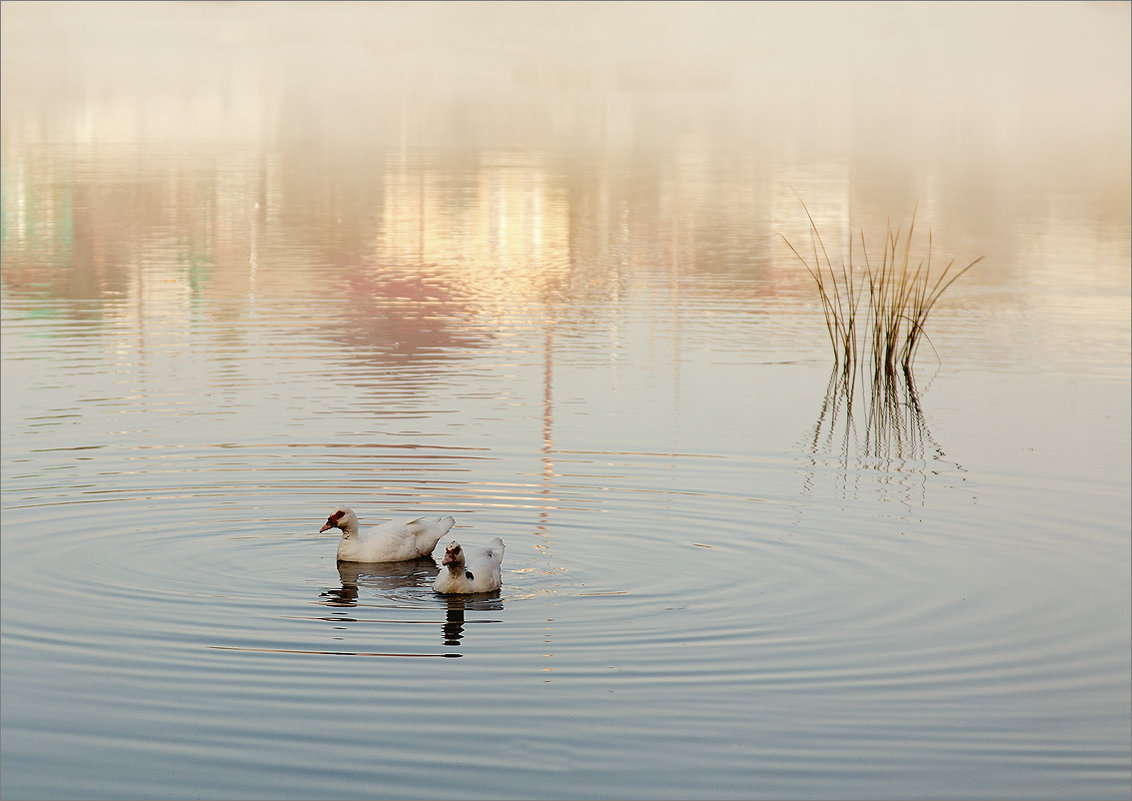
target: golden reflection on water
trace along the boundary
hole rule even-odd
[[[542,153],[483,153],[465,174],[447,172],[443,165],[431,164],[420,158],[394,157],[387,161],[383,175],[384,191],[372,260],[380,265],[395,264],[426,265],[461,285],[457,292],[488,308],[509,303],[521,309],[553,291],[569,255],[569,206],[562,178],[551,172]]]
[[[1082,263],[1082,269],[1110,271],[1128,257],[1128,86],[1126,37],[1112,35],[1113,21],[1127,21],[1127,6],[932,8],[845,4],[814,14],[802,7],[763,4],[583,6],[324,4],[4,4],[4,278],[6,286],[80,297],[131,294],[304,297],[324,286],[327,273],[430,269],[447,291],[494,319],[550,298],[608,302],[634,271],[760,279],[763,291],[797,291],[806,281],[774,239],[805,229],[799,195],[834,242],[854,227],[880,228],[918,208],[954,250],[971,258],[990,250],[983,281],[1006,280],[1052,230],[1070,252],[1112,254]],[[975,24],[1013,24],[1018,40],[1001,54],[950,54],[937,42],[898,37],[938,23],[974,50],[986,32]],[[847,43],[842,24],[885,42],[895,57],[922,50],[905,74],[860,58],[835,62]],[[1076,30],[1091,33],[1093,65],[1068,61]],[[1056,111],[1082,108],[1082,92],[1093,98],[1087,126],[1068,124]],[[809,60],[824,45],[838,69]]]
[[[1034,9],[958,8],[944,21],[932,7],[835,6],[824,10],[866,37],[871,23],[934,25],[977,42],[963,22],[1009,22],[1050,47],[957,70],[950,54],[919,58],[894,82],[888,66],[844,60],[832,72],[781,48],[754,49],[736,30],[773,38],[775,27],[828,39],[834,22],[783,6],[674,4],[613,7],[554,6],[544,12],[510,5],[316,5],[256,5],[4,5],[2,275],[5,299],[27,298],[116,327],[112,346],[127,360],[193,346],[185,333],[201,318],[218,325],[215,340],[247,341],[246,320],[264,304],[291,309],[293,332],[329,338],[356,364],[358,384],[374,383],[378,367],[426,363],[533,322],[542,332],[542,536],[556,479],[554,356],[558,339],[600,319],[616,343],[622,310],[630,303],[647,308],[652,338],[667,342],[675,382],[684,328],[707,317],[706,300],[733,304],[814,300],[810,279],[779,239],[803,240],[809,231],[803,201],[834,251],[857,229],[871,241],[917,212],[945,257],[986,259],[941,301],[939,314],[993,317],[1008,336],[988,336],[977,347],[1008,363],[1012,341],[1030,336],[1035,352],[1077,341],[1080,351],[1128,353],[1130,229],[1127,72],[1107,69],[1128,56],[1127,38],[1113,39],[1108,26],[1126,7],[1055,7],[1043,23]],[[921,460],[925,433],[899,415],[883,415],[869,442]],[[1087,30],[1097,43],[1093,67],[1062,60],[1051,75],[1050,54],[1071,52],[1054,31],[1059,24]],[[1079,109],[1080,84],[1105,103],[1089,108],[1089,126],[1068,126],[1056,110]],[[645,47],[633,32],[652,24],[657,41]],[[920,84],[935,87],[938,103],[923,105]],[[815,436],[840,420],[821,415]]]

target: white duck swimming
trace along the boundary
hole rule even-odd
[[[436,592],[446,594],[464,594],[488,592],[498,589],[501,585],[501,565],[505,549],[503,541],[497,537],[486,547],[463,548],[459,543],[452,541],[447,546],[441,569],[433,584],[433,588]]]
[[[431,555],[439,539],[451,529],[455,522],[452,516],[420,517],[408,520],[389,521],[370,528],[363,533],[359,531],[358,518],[349,507],[340,507],[329,516],[320,533],[336,527],[343,532],[337,551],[337,560],[347,562],[389,562],[410,560]]]

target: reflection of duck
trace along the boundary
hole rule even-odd
[[[450,646],[458,646],[463,638],[466,623],[465,616],[465,611],[498,611],[503,609],[503,601],[497,597],[471,598],[465,595],[448,595],[444,600],[447,605],[446,620],[442,627],[444,644]],[[500,621],[493,619],[476,619],[471,623],[492,623]]]
[[[505,548],[502,540],[496,536],[487,547],[464,548],[458,543],[454,541],[447,546],[441,570],[432,586],[437,592],[447,594],[467,594],[489,592],[496,590],[501,586],[501,565]]]
[[[401,521],[389,521],[370,528],[363,533],[359,529],[358,518],[349,507],[340,507],[329,516],[320,533],[336,527],[343,532],[336,555],[339,561],[373,563],[403,561],[431,555],[439,539],[451,529],[455,521],[451,516],[433,517],[422,517]]]
[[[446,621],[443,626],[443,641],[445,645],[455,646],[460,644],[463,634],[465,619],[465,603],[463,598],[457,596],[448,599],[448,607],[446,617]]]
[[[364,583],[386,592],[409,588],[426,586],[436,573],[436,563],[430,556],[413,560],[390,563],[371,563],[337,562],[337,568],[341,584],[340,588],[328,588],[321,593],[325,603],[334,606],[357,606],[359,583]]]

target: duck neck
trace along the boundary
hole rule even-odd
[[[466,569],[466,564],[463,558],[449,562],[446,566],[450,574],[455,577],[465,577],[470,579],[470,575]]]

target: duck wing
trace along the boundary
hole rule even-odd
[[[505,550],[504,544],[500,538],[495,538],[488,546],[477,548],[471,554],[465,547],[466,567],[466,575],[470,573],[471,592],[485,592],[495,590],[501,586],[501,566]]]
[[[451,529],[455,522],[451,516],[432,517],[422,516],[405,520],[391,520],[373,527],[366,531],[361,539],[361,553],[364,561],[397,561],[414,559],[430,555],[441,537]]]
[[[465,559],[468,565],[485,561],[501,564],[505,550],[505,546],[501,538],[496,537],[486,546],[462,546],[464,551]]]

